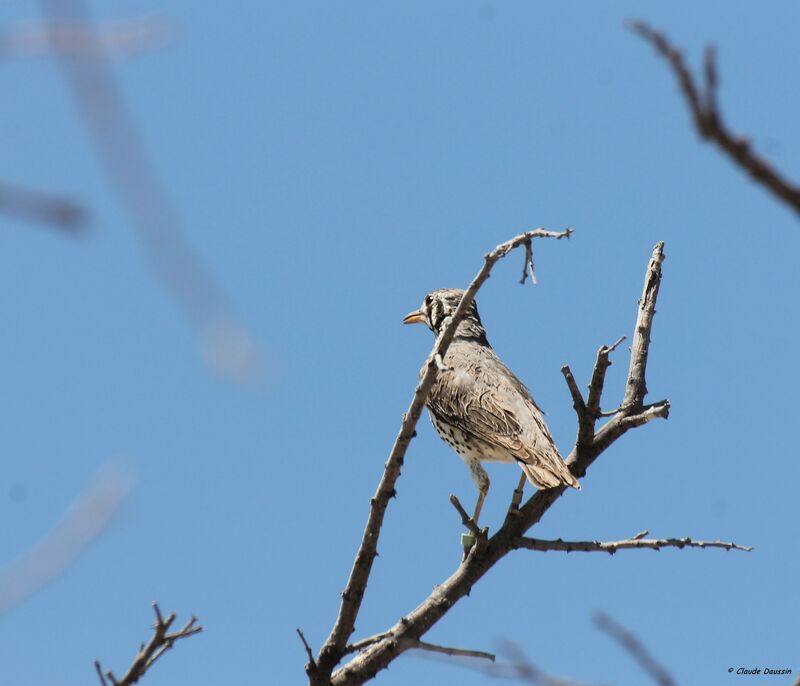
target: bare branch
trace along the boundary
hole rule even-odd
[[[303,645],[307,655],[309,661],[308,664],[312,669],[316,669],[316,665],[312,649],[308,643],[302,630],[298,627],[296,631]]]
[[[603,415],[600,406],[600,399],[602,395],[605,379],[606,371],[611,364],[610,355],[627,337],[622,335],[615,343],[610,346],[603,345],[598,351],[591,381],[589,385],[589,392],[587,402],[587,410],[591,417],[595,420]]]
[[[88,220],[88,213],[86,209],[71,199],[63,196],[47,194],[2,183],[0,187],[0,212],[16,216],[25,219],[43,223],[70,234],[78,234],[86,228]]]
[[[143,644],[125,675],[120,679],[116,678],[111,671],[106,671],[105,675],[113,686],[131,686],[139,681],[153,664],[179,640],[202,632],[203,627],[198,625],[196,617],[191,617],[181,629],[172,633],[168,632],[176,617],[175,613],[171,613],[164,619],[157,603],[153,603],[156,619],[153,636],[147,644]],[[103,686],[107,686],[99,660],[95,662],[95,668],[101,679]]]
[[[568,365],[564,365],[561,369],[562,374],[564,377],[573,400],[573,407],[576,413],[578,421],[578,433],[577,442],[583,445],[590,445],[594,434],[594,422],[591,416],[587,410],[587,405]]]
[[[620,625],[607,615],[599,612],[594,619],[596,626],[622,646],[654,681],[660,686],[675,686],[675,682],[667,670],[655,660],[640,640],[632,633]]]
[[[108,684],[104,674],[103,674],[101,665],[99,660],[95,660],[94,663],[95,669],[97,673],[102,686],[108,686]]]
[[[448,647],[430,643],[419,640],[413,640],[409,639],[407,649],[416,649],[454,657],[465,657],[485,659],[495,663],[496,657],[494,654],[483,651]]]
[[[732,542],[716,541],[701,541],[687,538],[646,539],[647,532],[645,531],[629,539],[611,542],[591,541],[565,541],[561,539],[549,540],[521,537],[515,541],[516,547],[530,550],[541,551],[588,552],[605,552],[611,555],[622,549],[651,549],[656,551],[666,547],[673,547],[682,549],[687,547],[706,548],[719,548],[727,550],[753,551],[752,547],[738,545]]]
[[[631,29],[653,46],[656,50],[669,64],[679,83],[696,128],[701,137],[712,142],[753,179],[794,210],[800,214],[800,186],[793,184],[784,177],[768,162],[756,154],[748,140],[731,132],[726,125],[718,108],[717,97],[718,78],[714,51],[710,48],[706,49],[704,61],[704,85],[702,89],[696,84],[694,76],[687,66],[680,51],[673,47],[664,34],[657,31],[644,22],[633,22]]]
[[[623,406],[632,410],[640,410],[647,391],[645,373],[647,363],[653,318],[655,314],[655,307],[662,276],[661,266],[665,257],[663,252],[664,242],[659,242],[654,249],[649,263],[639,307],[631,348],[631,358],[626,390],[623,402]]]
[[[515,248],[535,238],[568,238],[573,230],[569,228],[562,232],[554,232],[538,229],[524,233],[498,246],[484,257],[484,264],[465,292],[460,303],[441,333],[427,359],[422,377],[416,388],[410,405],[404,416],[400,430],[393,445],[377,490],[370,503],[370,511],[366,527],[345,589],[336,622],[317,659],[317,669],[308,672],[311,679],[319,683],[325,683],[344,654],[348,638],[352,634],[376,553],[378,540],[388,502],[395,493],[395,484],[400,475],[407,449],[431,388],[439,371],[436,359],[443,359],[458,326],[479,289],[489,277],[493,265]]]

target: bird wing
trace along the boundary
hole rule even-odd
[[[432,413],[448,423],[494,447],[505,450],[517,461],[530,482],[538,488],[550,488],[565,484],[580,490],[580,484],[567,467],[560,455],[544,420],[543,415],[527,389],[488,346],[479,346],[466,354],[455,343],[452,358],[449,350],[444,362],[451,368],[442,371],[429,395],[428,405]]]
[[[538,462],[539,455],[552,455],[560,460],[559,454],[539,409],[527,389],[496,355],[492,354],[479,366],[463,367],[459,365],[441,373],[451,378],[438,378],[427,402],[433,412],[450,424],[456,426],[465,432],[493,445],[503,446],[517,461],[531,463]],[[527,423],[527,432],[521,422]]]

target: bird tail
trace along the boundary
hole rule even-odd
[[[519,463],[529,482],[539,489],[545,489],[557,487],[563,485],[567,485],[580,491],[581,487],[578,481],[561,458],[556,456],[556,459],[551,461],[534,463],[520,462]]]

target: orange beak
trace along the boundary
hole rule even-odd
[[[421,310],[417,310],[410,313],[405,316],[403,320],[403,324],[409,324],[426,323],[426,319],[425,316]]]

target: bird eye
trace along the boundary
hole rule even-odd
[[[424,299],[424,306],[429,308],[433,300],[431,295],[429,293]]]

